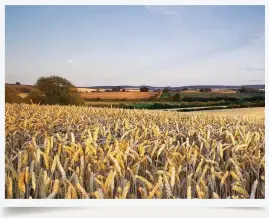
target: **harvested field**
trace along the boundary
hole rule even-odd
[[[28,97],[28,93],[22,93],[18,94],[21,98],[25,98]]]
[[[200,93],[200,91],[198,90],[184,90],[186,91],[181,91],[181,93]]]
[[[214,90],[213,88],[212,92],[216,93],[225,94],[236,94],[236,91],[232,90]]]
[[[107,99],[112,100],[117,99],[121,100],[122,99],[128,100],[143,99],[147,99],[156,95],[158,93],[154,92],[93,92],[89,93],[81,93],[81,96],[86,99],[96,99],[98,98],[103,99]]]
[[[129,88],[125,89],[131,92],[140,92],[140,89],[127,89]]]
[[[96,91],[98,89],[84,88],[77,88],[78,92],[86,92],[84,93]],[[99,89],[100,92],[105,92],[105,89]]]

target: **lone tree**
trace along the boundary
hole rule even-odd
[[[169,88],[164,88],[163,91],[164,93],[168,93],[170,91]]]
[[[41,77],[37,80],[36,85],[36,86],[45,96],[44,95],[44,100],[45,104],[49,104],[51,105],[55,104],[66,105],[82,105],[84,102],[76,88],[73,84],[64,78],[56,76],[50,76],[48,77]]]
[[[16,85],[20,85],[20,82],[16,82]]]
[[[148,92],[149,90],[149,88],[147,87],[141,87],[140,90],[140,92]]]
[[[115,86],[117,87],[113,87],[112,90],[114,92],[120,92],[121,91],[121,87],[119,86]]]
[[[260,93],[262,92],[258,89],[244,86],[242,86],[238,91],[241,93]]]
[[[211,92],[212,91],[211,88],[202,88],[198,91],[203,92]]]

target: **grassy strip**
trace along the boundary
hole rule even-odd
[[[217,102],[207,102],[209,103],[201,102],[184,102],[176,103],[172,102],[168,103],[152,102],[148,102],[129,104],[124,103],[106,104],[90,104],[90,106],[97,107],[111,107],[116,108],[135,109],[150,109],[148,110],[161,109],[185,108],[194,107],[209,107],[214,109],[218,109],[220,108],[216,106],[227,106],[227,108],[238,108],[259,107],[264,107],[265,105],[265,101],[240,101],[234,102],[224,101],[221,101]],[[192,110],[202,110],[197,108]]]

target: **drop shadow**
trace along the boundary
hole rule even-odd
[[[221,209],[226,210],[245,210],[260,211],[264,211],[267,209],[264,207],[215,207],[211,209],[217,209],[217,210]]]
[[[14,207],[10,208],[4,208],[2,209],[2,213],[3,217],[12,217],[24,215],[31,214],[41,214],[55,212],[66,210],[76,210],[87,209],[88,207],[69,208],[67,207],[55,207],[51,208],[47,207],[39,207],[41,208],[35,207]]]

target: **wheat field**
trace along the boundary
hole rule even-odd
[[[228,199],[259,199],[265,197],[265,125],[264,112],[259,110],[251,115],[247,116],[221,116],[208,113],[186,113],[163,111],[135,110],[68,106],[45,106],[21,104],[5,104],[5,182],[5,197],[11,199],[38,199],[42,198],[53,199],[149,199]]]

